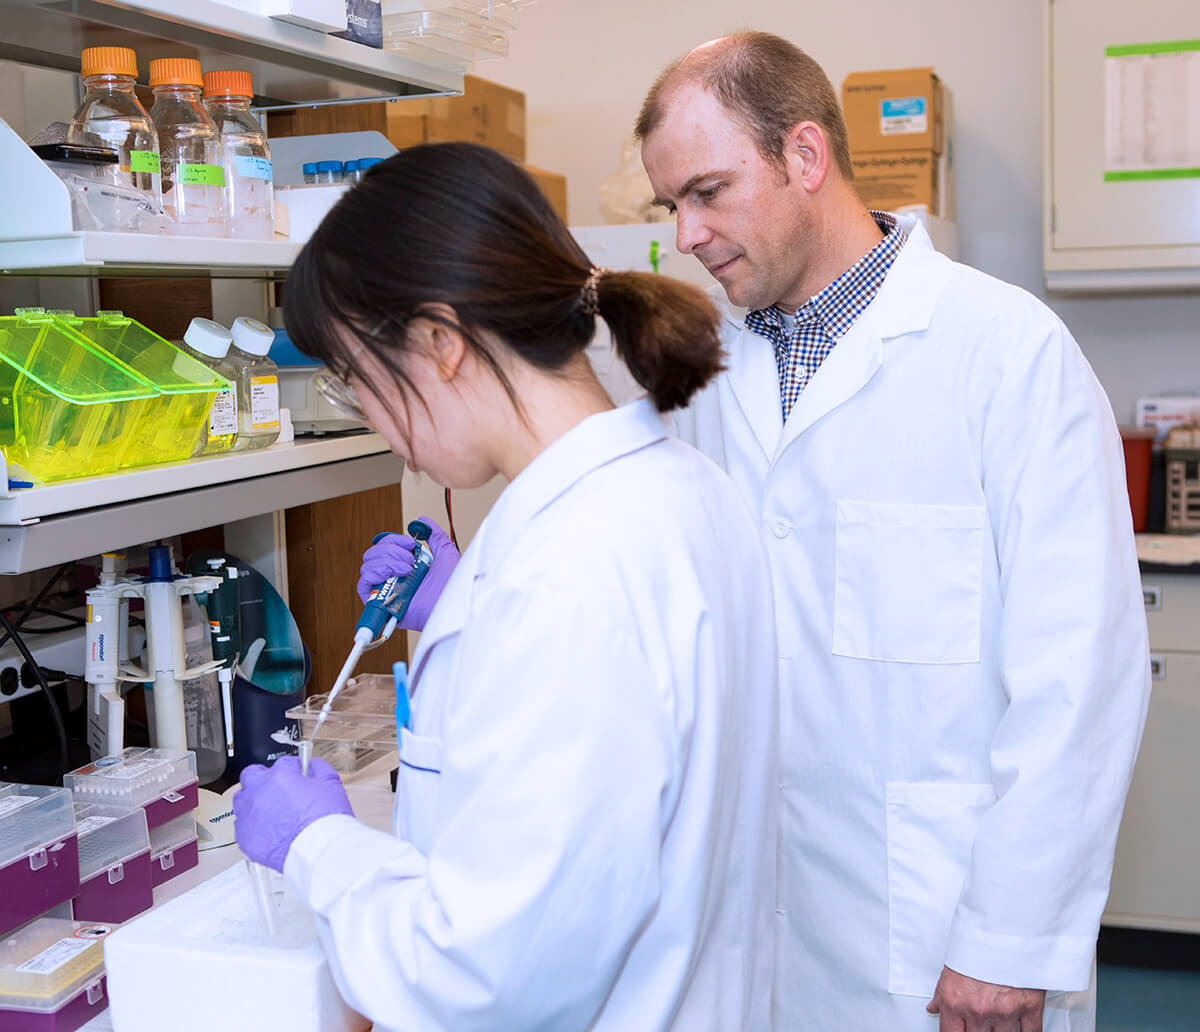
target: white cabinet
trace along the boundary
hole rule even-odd
[[[1200,573],[1142,573],[1152,655],[1152,694],[1145,732],[1119,834],[1112,882],[1104,923],[1109,925],[1179,932],[1200,932],[1200,775]]]
[[[1143,0],[1133,5],[1114,0],[1046,0],[1045,90],[1044,255],[1047,287],[1061,291],[1200,290],[1200,41],[1200,25],[1195,0]]]

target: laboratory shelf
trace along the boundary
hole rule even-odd
[[[0,491],[0,574],[22,573],[163,537],[260,516],[292,507],[400,482],[404,463],[392,453],[383,438],[371,432],[342,436],[304,438],[256,451],[201,457],[184,462],[132,470],[116,474]]]
[[[243,9],[250,5],[199,0],[0,0],[0,59],[79,73],[79,51],[90,45],[121,45],[136,49],[144,78],[149,60],[160,55],[197,57],[206,69],[232,67],[250,71],[257,93],[254,106],[274,109],[323,103],[462,92],[462,68],[420,62]]]
[[[287,241],[248,241],[114,232],[66,230],[53,235],[20,239],[0,239],[0,274],[55,276],[111,276],[124,274],[174,276],[204,276],[238,278],[261,278],[283,273],[291,266],[302,245]]]

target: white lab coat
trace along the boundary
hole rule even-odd
[[[822,364],[782,426],[777,371],[770,342],[729,322],[730,369],[677,416],[678,431],[728,470],[759,519],[774,575],[780,651],[782,802],[776,1030],[936,1031],[938,1019],[924,1012],[943,966],[989,982],[1049,989],[1046,1032],[1094,1027],[1093,950],[1108,888],[1117,829],[1148,704],[1148,645],[1119,440],[1108,401],[1066,327],[1032,296],[937,254],[916,220],[904,219],[910,236],[876,298]]]
[[[769,573],[756,525],[725,474],[674,438],[650,403],[644,401],[591,417],[548,448],[505,489],[464,555],[431,616],[413,660],[413,729],[402,733],[394,837],[338,815],[320,819],[297,836],[284,865],[289,884],[314,908],[338,986],[348,1002],[384,1028],[403,1030],[760,1030],[769,1022],[774,917],[778,776],[774,622]]]

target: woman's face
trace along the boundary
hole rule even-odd
[[[487,482],[497,472],[488,455],[486,429],[480,426],[481,407],[470,371],[474,366],[471,354],[459,355],[450,376],[445,338],[455,332],[425,320],[414,320],[409,326],[409,335],[401,361],[412,388],[407,390],[378,359],[365,351],[356,359],[364,371],[363,379],[352,375],[350,383],[371,427],[387,440],[393,452],[405,459],[411,469],[428,474],[438,485],[458,489],[474,488]]]

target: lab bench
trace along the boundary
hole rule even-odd
[[[1110,926],[1168,932],[1200,933],[1200,796],[1195,789],[1200,783],[1200,538],[1138,534],[1138,551],[1151,654],[1152,691],[1145,731],[1118,838],[1111,888],[1103,923]]]

